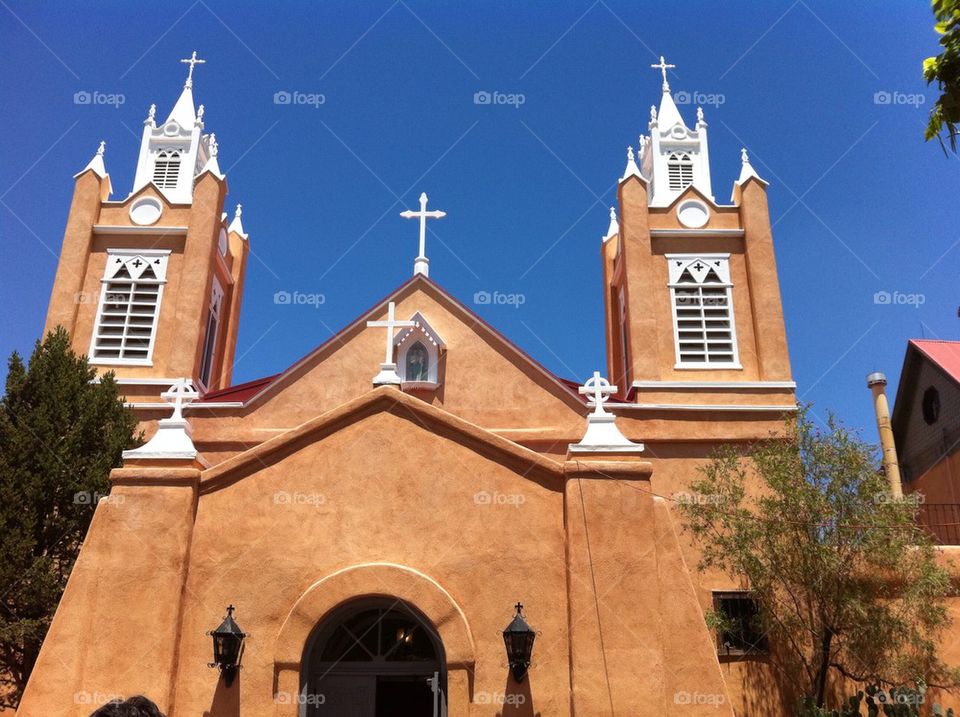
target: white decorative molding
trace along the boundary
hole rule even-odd
[[[662,389],[729,389],[733,388],[756,389],[795,389],[797,384],[793,381],[671,381],[667,380],[661,381],[656,380],[646,381],[637,380],[632,383],[633,387],[639,388]]]
[[[794,412],[798,409],[796,405],[759,405],[737,404],[673,404],[651,403],[617,403],[615,404],[608,404],[608,408],[657,411],[669,410],[684,411],[713,411],[736,412]]]
[[[650,229],[651,238],[700,238],[707,237],[730,238],[741,238],[745,236],[744,229],[719,229],[697,228],[687,228],[683,229],[675,228],[663,228],[659,229]]]
[[[94,224],[93,229],[95,234],[104,235],[112,235],[141,234],[155,236],[185,236],[189,227],[183,226],[162,226],[112,225]]]
[[[186,378],[180,378],[165,392],[160,395],[174,409],[171,416],[158,421],[157,431],[147,443],[136,449],[122,451],[123,460],[197,460],[205,464],[192,442],[189,422],[183,416],[183,408],[200,396]]]
[[[439,380],[439,360],[440,352],[445,349],[445,344],[439,335],[420,312],[416,312],[410,319],[414,325],[399,332],[393,340],[397,358],[398,373],[402,378],[403,386],[411,388],[424,388],[435,386]],[[408,371],[407,359],[410,350],[419,343],[423,347],[426,353],[427,365],[427,375],[426,379],[412,377]]]
[[[615,423],[617,416],[605,410],[604,404],[618,389],[601,376],[598,370],[578,390],[579,394],[591,396],[594,409],[587,417],[587,430],[578,444],[570,444],[568,448],[571,453],[641,453],[644,449],[643,444],[633,443],[620,432]]]

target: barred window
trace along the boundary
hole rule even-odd
[[[157,156],[154,167],[153,181],[160,189],[171,189],[176,188],[177,184],[181,161],[181,156],[179,151],[171,150],[166,150],[160,152]]]
[[[732,300],[732,285],[729,278],[728,255],[667,255],[674,320],[677,367],[739,368]]]
[[[102,287],[90,354],[93,362],[124,363],[147,363],[151,357],[167,263],[167,253],[125,253],[109,252]]]
[[[767,640],[759,620],[757,604],[749,592],[715,592],[713,596],[714,610],[722,620],[723,625],[717,632],[717,652],[722,655],[766,654],[768,647]]]
[[[669,156],[667,161],[668,175],[668,186],[671,191],[681,191],[693,183],[693,161],[688,153],[676,152]]]

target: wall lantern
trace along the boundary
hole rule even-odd
[[[526,676],[531,660],[533,645],[536,637],[536,633],[531,628],[525,620],[522,614],[523,604],[518,602],[515,607],[516,613],[512,621],[502,633],[506,649],[508,661],[513,676],[517,682],[522,682]]]
[[[232,683],[237,671],[240,667],[240,662],[244,640],[246,636],[233,619],[233,613],[235,608],[232,604],[227,607],[227,614],[219,626],[207,634],[212,636],[214,657],[210,667],[218,667],[223,676],[225,685],[229,687]]]

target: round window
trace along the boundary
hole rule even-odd
[[[922,399],[922,412],[924,420],[928,424],[933,424],[938,420],[940,412],[940,402],[939,393],[937,389],[931,386],[924,393]]]
[[[162,205],[159,200],[153,197],[144,197],[135,201],[131,206],[129,210],[129,215],[131,219],[135,224],[143,226],[154,224],[160,217],[162,213]]]
[[[680,204],[677,210],[677,215],[680,223],[689,228],[700,228],[707,224],[709,217],[709,211],[706,205],[699,201],[695,200],[689,200]]]

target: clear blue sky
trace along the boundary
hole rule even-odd
[[[181,89],[185,67],[177,62],[196,48],[208,62],[196,71],[195,95],[206,107],[206,130],[216,132],[230,190],[228,203],[242,202],[252,249],[237,355],[236,382],[282,370],[410,276],[417,228],[396,215],[424,190],[447,215],[428,239],[432,278],[468,304],[478,290],[524,294],[523,306],[477,306],[481,315],[560,376],[582,379],[604,364],[599,246],[627,146],[646,130],[649,106],[659,100],[659,74],[648,67],[661,53],[678,66],[670,77],[674,91],[723,96],[723,104],[706,106],[715,196],[726,203],[745,143],[769,190],[790,349],[799,396],[875,435],[864,376],[883,369],[895,387],[908,337],[957,338],[958,161],[921,137],[933,93],[921,82],[921,61],[937,49],[929,6],[923,2],[768,1],[751,3],[515,2],[485,2],[469,8],[439,2],[221,3],[207,0],[141,5],[128,2],[46,3],[0,0],[2,154],[0,164],[0,354],[28,352],[42,328],[75,174],[104,139],[116,199],[131,188],[143,118],[152,101],[164,117]],[[473,104],[477,91],[523,93],[521,107]],[[276,305],[276,291],[324,294],[322,307]],[[74,94],[81,91],[124,95],[122,106],[74,104]],[[278,91],[324,95],[323,105],[276,105]],[[923,305],[877,305],[877,291],[923,295]],[[896,99],[877,104],[878,91]]]

